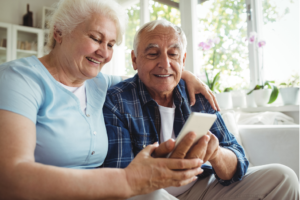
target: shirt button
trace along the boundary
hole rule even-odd
[[[90,154],[93,155],[95,154],[95,151],[94,151]]]
[[[92,133],[95,135],[98,133],[95,131]]]
[[[88,117],[90,117],[90,115],[88,114],[85,115]]]
[[[144,144],[143,147],[144,148],[147,146]]]

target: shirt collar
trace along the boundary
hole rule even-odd
[[[134,78],[135,78],[137,85],[138,94],[139,94],[141,101],[141,105],[143,106],[149,102],[153,101],[154,102],[155,102],[150,95],[145,85],[141,80],[138,75],[137,73]]]

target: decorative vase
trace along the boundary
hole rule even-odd
[[[253,93],[252,91],[252,93],[248,95],[247,93],[246,98],[247,107],[250,107],[248,108],[253,107],[257,107],[256,102],[255,104],[255,99]]]
[[[232,100],[231,93],[229,92],[225,92],[216,94],[215,95],[220,108],[223,109],[231,109],[232,107]]]
[[[281,95],[284,105],[297,105],[300,103],[298,102],[299,96],[299,87],[288,87],[286,88],[281,88],[279,89],[281,94]]]
[[[246,106],[246,101],[245,92],[240,90],[236,90],[238,91],[231,91],[232,100],[232,104],[233,108],[245,108]]]
[[[253,93],[255,102],[257,106],[264,106],[268,105],[268,103],[270,98],[271,92],[272,94],[272,89],[262,89],[258,90],[254,90]]]
[[[29,4],[27,4],[27,12],[23,17],[23,25],[26,26],[33,27],[33,13],[29,11]]]

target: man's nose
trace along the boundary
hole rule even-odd
[[[159,67],[164,68],[169,68],[170,66],[170,60],[167,53],[163,53],[165,54],[161,54],[159,61]]]

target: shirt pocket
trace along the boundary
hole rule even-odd
[[[130,138],[132,143],[132,148],[135,155],[139,153],[142,149],[146,147],[147,145],[152,144],[157,141],[156,136],[156,131],[152,128],[150,127],[150,123],[147,118],[141,117],[133,117],[129,115],[126,116],[128,123],[128,129],[130,134]]]

